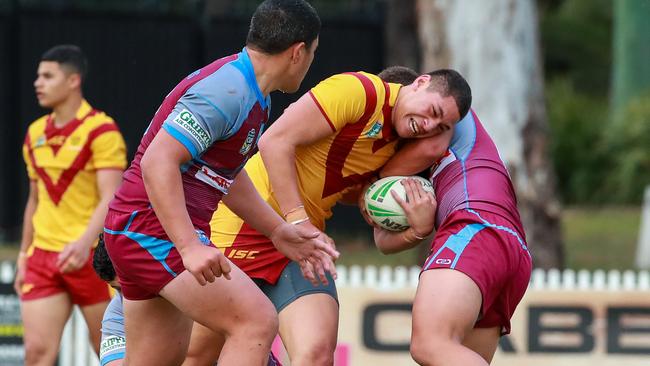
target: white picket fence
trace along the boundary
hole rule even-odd
[[[598,270],[594,271],[582,270],[559,270],[555,269],[547,270],[535,269],[532,274],[529,289],[533,291],[582,291],[650,291],[650,272],[645,270],[639,271]],[[369,266],[363,267],[354,265],[349,267],[337,266],[338,278],[336,282],[338,287],[348,287],[353,288],[368,287],[383,291],[388,291],[396,289],[413,288],[417,286],[420,270],[417,266],[409,267]],[[65,328],[61,345],[59,366],[65,366],[100,365],[88,341],[88,334],[84,320],[79,310],[76,307]],[[9,283],[13,282],[14,264],[8,261],[0,263],[0,283]]]

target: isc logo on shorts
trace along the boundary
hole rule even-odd
[[[441,258],[435,260],[435,264],[442,265],[450,265],[452,263],[451,259]]]
[[[231,249],[229,253],[227,255],[228,258],[235,259],[255,259],[256,255],[260,251],[245,250],[241,250]]]

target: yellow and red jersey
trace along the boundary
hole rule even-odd
[[[385,83],[377,76],[362,72],[335,75],[321,82],[309,92],[333,131],[331,135],[315,143],[296,148],[296,167],[299,190],[306,210],[313,224],[324,230],[325,222],[332,214],[331,209],[350,187],[364,182],[383,166],[395,151],[397,136],[392,124],[391,115],[401,85]],[[257,250],[262,241],[270,244],[266,238],[255,238],[245,233],[242,228],[243,222],[224,205],[220,205],[211,220],[212,242],[226,251],[226,255],[233,259],[241,255],[250,260],[265,254]],[[276,211],[281,212],[273,195],[267,172],[260,156],[256,153],[244,167],[260,194]],[[249,245],[251,250],[233,250]]]
[[[54,126],[54,114],[44,116],[32,123],[28,129],[23,146],[23,154],[29,178],[37,182],[38,190],[38,204],[32,220],[34,228],[33,246],[47,251],[61,251],[65,245],[79,238],[86,229],[88,222],[100,199],[96,178],[96,171],[102,169],[118,169],[123,170],[126,166],[126,146],[115,122],[103,112],[93,109],[84,99],[76,114],[76,118],[61,128]]]

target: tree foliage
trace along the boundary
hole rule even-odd
[[[546,98],[551,129],[552,152],[561,196],[566,203],[575,204],[606,203],[637,203],[641,201],[643,189],[650,181],[650,95],[639,97],[633,100],[617,115],[610,110],[610,91],[612,68],[613,0],[565,0],[540,2],[542,17],[542,33],[546,78]]]

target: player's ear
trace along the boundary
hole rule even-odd
[[[425,74],[418,76],[414,81],[415,86],[415,90],[417,90],[421,87],[423,86],[428,87],[429,84],[431,80],[431,76],[427,74]]]
[[[305,57],[305,53],[309,50],[307,50],[305,42],[299,42],[294,44],[290,47],[291,51],[291,64],[295,64],[299,63],[302,59],[302,57]]]
[[[67,78],[68,85],[73,89],[76,88],[80,88],[82,82],[81,75],[77,73],[70,73]]]

